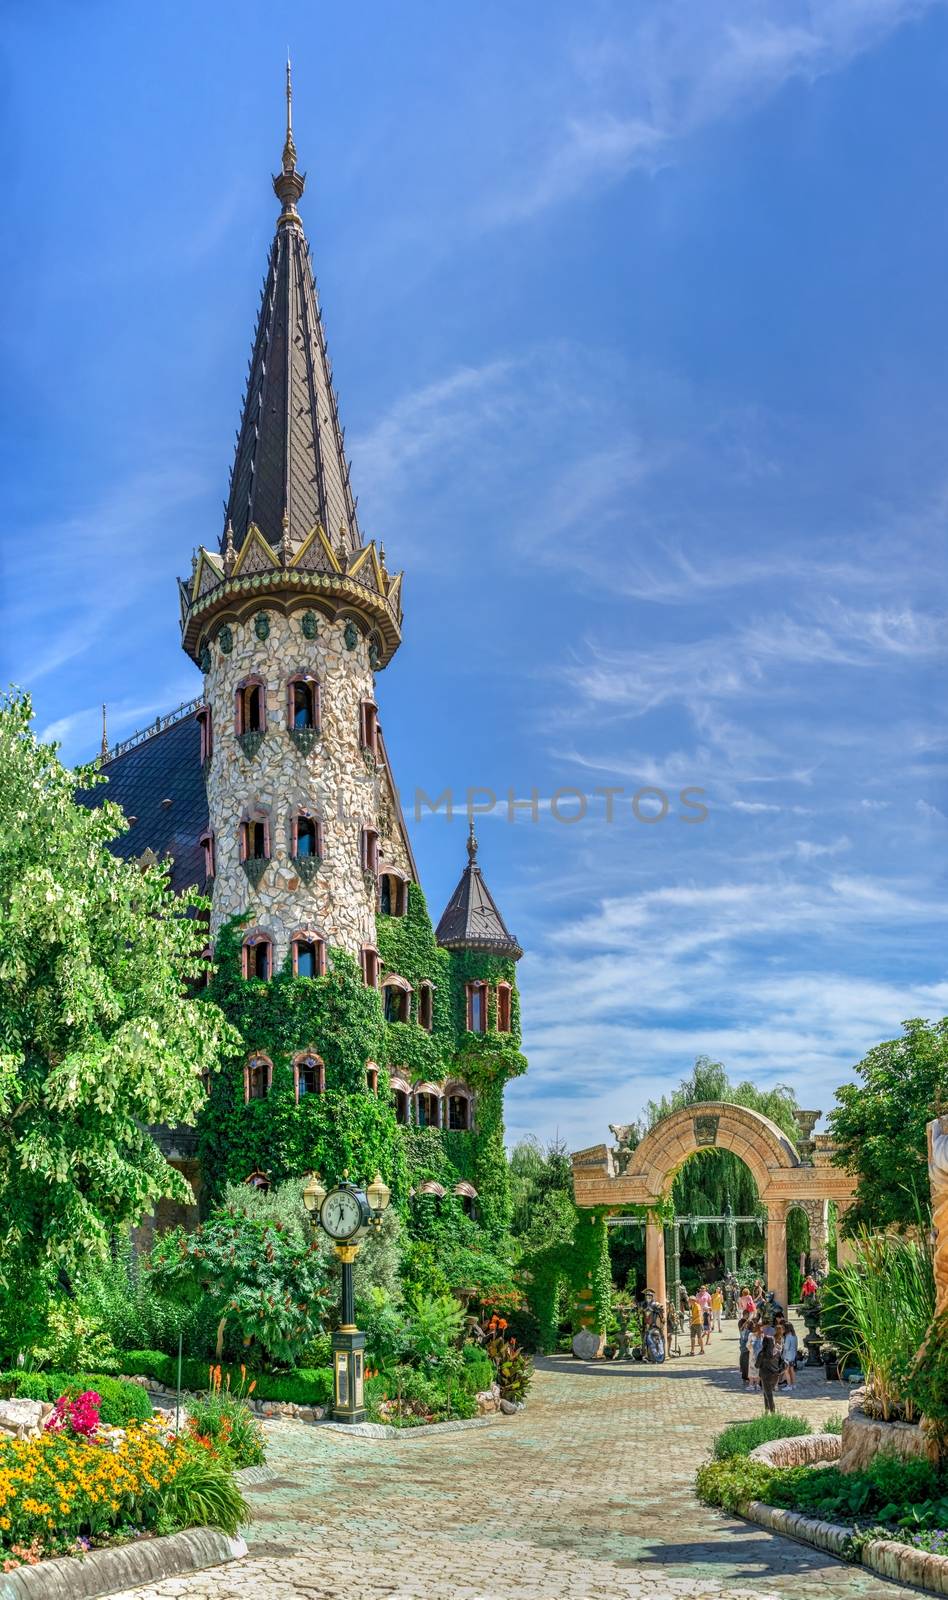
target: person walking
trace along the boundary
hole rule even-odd
[[[711,1296],[707,1284],[702,1284],[699,1290],[697,1298],[701,1308],[705,1342],[706,1344],[710,1342],[712,1327]]]
[[[763,1339],[761,1318],[757,1315],[750,1323],[749,1341],[750,1365],[749,1372],[751,1389],[756,1392],[760,1386],[760,1378],[757,1367],[757,1362],[761,1351]]]
[[[721,1291],[720,1286],[716,1285],[711,1294],[711,1298],[710,1307],[714,1323],[715,1330],[720,1333],[722,1330],[721,1323],[721,1319],[724,1303],[723,1295]]]
[[[776,1410],[774,1392],[779,1369],[779,1361],[775,1351],[774,1340],[770,1332],[762,1340],[760,1352],[757,1361],[757,1369],[764,1400],[765,1412],[773,1414]]]
[[[742,1314],[747,1318],[751,1318],[756,1310],[755,1301],[747,1285],[740,1287],[739,1294],[739,1308]]]
[[[739,1365],[742,1382],[745,1392],[749,1387],[749,1373],[751,1325],[750,1318],[745,1315],[741,1317],[738,1327],[739,1335]]]
[[[793,1324],[788,1322],[784,1330],[782,1354],[784,1363],[783,1374],[786,1386],[791,1389],[795,1387],[796,1361],[799,1349],[798,1339]]]
[[[690,1354],[694,1356],[696,1341],[698,1346],[698,1353],[704,1354],[705,1347],[703,1317],[702,1309],[697,1296],[690,1296],[689,1301],[690,1339],[691,1345]]]

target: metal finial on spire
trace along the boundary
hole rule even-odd
[[[291,62],[288,52],[286,67],[286,136],[282,156],[282,168],[284,173],[290,173],[295,171],[297,154],[292,129],[292,89]]]
[[[292,125],[292,90],[291,63],[288,54],[286,69],[286,132],[280,171],[273,181],[274,189],[283,206],[281,222],[290,222],[299,227],[299,218],[295,207],[305,187],[305,175],[298,172],[296,167],[297,155]]]
[[[100,758],[102,762],[107,762],[109,755],[109,750],[107,730],[107,708],[105,702],[102,705],[102,738],[101,743]]]
[[[467,842],[467,851],[471,865],[475,863],[478,847],[478,843],[475,833],[475,827],[473,817],[469,818],[469,834]]]

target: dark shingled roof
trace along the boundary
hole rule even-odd
[[[343,542],[347,554],[362,548],[340,421],[310,255],[295,202],[301,196],[306,178],[296,170],[296,152],[289,121],[282,170],[273,183],[283,206],[270,256],[253,348],[221,543],[222,552],[226,549],[228,520],[232,527],[234,548],[239,551],[253,522],[274,551],[280,545],[286,512],[290,539],[298,544],[319,521],[335,549]]]
[[[175,721],[166,721],[161,729],[102,764],[100,769],[109,781],[81,798],[90,805],[105,797],[119,804],[127,817],[137,819],[111,846],[115,853],[125,859],[140,857],[147,848],[160,858],[170,855],[173,861],[171,884],[176,893],[194,885],[205,888],[204,862],[200,839],[209,826],[207,798],[201,761],[200,727],[192,710]]]
[[[472,821],[467,845],[469,861],[436,929],[436,940],[440,946],[450,949],[478,950],[519,959],[522,949],[514,936],[510,934],[476,863],[477,845]]]

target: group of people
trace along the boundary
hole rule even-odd
[[[796,1364],[799,1352],[799,1341],[792,1323],[787,1320],[782,1309],[773,1302],[765,1299],[761,1288],[759,1297],[747,1289],[741,1289],[738,1329],[740,1371],[745,1390],[760,1391],[763,1396],[765,1412],[775,1412],[775,1392],[778,1387],[794,1388],[796,1378]]]

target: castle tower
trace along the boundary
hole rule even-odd
[[[417,877],[385,756],[375,696],[375,677],[397,650],[401,632],[401,576],[387,573],[383,550],[361,536],[310,255],[297,205],[306,179],[297,169],[288,63],[286,140],[273,188],[281,205],[261,299],[220,545],[196,552],[191,578],[180,582],[182,643],[204,675],[205,705],[200,715],[209,822],[203,848],[212,888],[211,934],[235,916],[245,917],[244,969],[248,976],[271,977],[288,961],[304,976],[319,975],[330,944],[360,959],[369,982],[377,982],[376,929],[378,886],[389,871],[400,882]]]

